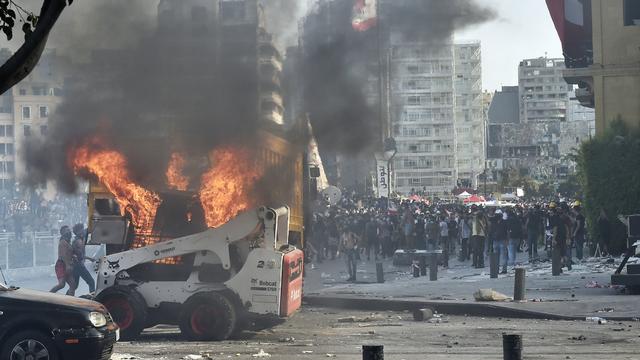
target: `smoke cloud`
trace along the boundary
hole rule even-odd
[[[50,44],[80,61],[65,87],[67,91],[64,102],[52,117],[47,138],[44,142],[32,141],[27,144],[25,154],[30,183],[37,186],[54,179],[62,191],[73,192],[77,187],[75,176],[68,166],[67,151],[97,134],[127,157],[131,174],[136,182],[154,188],[163,186],[166,167],[173,152],[182,152],[192,161],[187,168],[191,178],[196,179],[207,169],[206,160],[208,153],[215,147],[241,145],[253,149],[260,134],[257,94],[259,82],[254,62],[243,60],[242,32],[226,31],[220,34],[211,26],[210,15],[187,10],[157,14],[159,0],[101,0],[94,2],[74,2],[53,31]],[[304,42],[300,71],[294,75],[301,79],[305,100],[304,112],[308,112],[321,149],[357,155],[380,144],[382,136],[378,105],[375,100],[378,92],[378,31],[356,32],[351,25],[352,0],[319,0],[314,12],[302,25]],[[382,30],[387,22],[408,39],[421,39],[427,41],[449,41],[455,31],[491,19],[495,13],[469,0],[388,0],[382,2]],[[260,0],[264,8],[266,25],[282,48],[296,43],[299,19],[307,10],[306,2],[299,0]],[[213,13],[216,2],[209,0],[173,0],[177,4],[194,4]],[[283,183],[266,179],[263,184]],[[219,42],[210,40],[215,36],[221,37]]]
[[[98,3],[83,9],[61,23],[51,43],[70,50],[72,54],[91,54],[90,61],[77,64],[73,75],[65,87],[65,98],[50,121],[49,134],[44,142],[34,140],[27,144],[25,154],[30,184],[41,185],[52,178],[63,191],[72,192],[78,187],[75,176],[68,165],[68,151],[98,135],[108,146],[125,154],[133,180],[152,189],[163,188],[169,160],[173,152],[182,152],[192,162],[186,167],[188,174],[195,182],[208,167],[207,156],[212,149],[222,146],[242,146],[254,150],[259,129],[258,98],[259,81],[255,62],[241,60],[248,49],[243,48],[243,34],[225,33],[218,43],[213,38],[215,30],[210,19],[212,15],[187,13],[185,18],[176,13],[160,14],[160,20],[156,28],[157,0],[143,0],[139,3],[126,0],[102,0]],[[191,0],[196,5],[214,12],[212,1]],[[74,3],[71,9],[90,3]]]
[[[473,0],[379,0],[379,29],[373,28],[365,32],[356,32],[351,25],[354,0],[338,1],[319,1],[312,15],[306,19],[303,28],[303,54],[305,104],[321,149],[354,155],[369,153],[372,148],[380,148],[384,133],[380,120],[385,118],[386,109],[377,101],[381,92],[385,97],[388,92],[385,79],[386,57],[391,32],[405,42],[424,42],[426,46],[450,43],[455,32],[493,19],[496,15],[493,9],[480,6]]]

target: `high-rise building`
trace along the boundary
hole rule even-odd
[[[405,194],[414,191],[440,196],[448,194],[456,187],[476,187],[478,176],[484,171],[485,151],[485,122],[482,98],[481,67],[481,52],[479,43],[435,45],[431,43],[402,42],[402,37],[392,37],[390,62],[391,66],[391,101],[392,105],[391,120],[398,150],[394,163],[397,190]]]
[[[594,116],[593,110],[580,106],[578,101],[574,100],[573,86],[567,84],[562,77],[565,68],[563,59],[538,58],[523,60],[519,66],[519,85],[515,87],[505,87],[495,94],[489,110],[488,157],[491,161],[491,169],[495,179],[499,170],[514,169],[537,180],[552,182],[561,180],[574,171],[575,166],[567,156],[585,140],[588,139]]]
[[[183,61],[183,56],[191,56],[189,64],[200,64],[202,69],[207,69],[206,74],[216,78],[210,79],[212,84],[219,83],[226,88],[216,90],[217,94],[210,94],[221,102],[219,108],[224,109],[226,103],[237,103],[239,98],[244,99],[246,105],[241,109],[234,108],[239,112],[238,118],[259,119],[266,124],[283,125],[284,108],[281,88],[282,58],[280,52],[274,45],[272,37],[265,29],[265,22],[263,9],[258,0],[162,0],[158,6],[159,36],[163,38],[163,43],[170,43],[174,51],[180,51],[182,55],[166,57],[166,61]],[[188,86],[189,79],[181,72],[175,81]],[[197,72],[189,72],[193,74],[202,75]],[[228,79],[229,75],[235,78]]]
[[[456,123],[456,145],[458,176],[458,184],[463,187],[472,188],[477,188],[479,175],[483,173],[485,165],[485,132],[486,126],[485,107],[482,89],[482,79],[481,46],[479,42],[457,44],[454,46],[455,66],[455,75],[454,84],[456,101],[455,105]]]
[[[392,44],[391,57],[391,90],[393,135],[398,151],[394,160],[395,179],[397,191],[407,194],[413,191],[422,191],[429,194],[441,194],[448,193],[455,188],[457,179],[455,102],[454,81],[454,48],[448,44],[437,46],[428,46],[418,43],[403,43],[399,41]]]

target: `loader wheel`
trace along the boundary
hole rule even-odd
[[[229,298],[219,293],[212,292],[197,294],[188,299],[183,306],[183,310],[180,319],[180,328],[182,333],[188,340],[195,341],[219,341],[228,339],[234,332],[238,323],[238,315],[235,307]]]
[[[145,300],[136,290],[129,287],[121,286],[114,286],[103,291],[97,296],[96,300],[104,305],[107,309],[120,329],[121,339],[126,341],[136,339],[144,329],[147,321],[147,306]]]

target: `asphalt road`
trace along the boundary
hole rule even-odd
[[[640,322],[633,322],[600,324],[583,321],[546,321],[450,317],[444,316],[435,322],[414,322],[411,313],[388,312],[373,314],[354,311],[338,311],[331,309],[305,308],[288,321],[271,329],[254,332],[245,332],[239,340],[216,343],[183,342],[174,327],[160,327],[146,331],[139,341],[117,343],[113,360],[136,359],[247,359],[266,358],[287,360],[292,359],[361,359],[361,345],[366,344],[385,344],[385,358],[394,360],[457,359],[502,359],[502,332],[523,334],[525,359],[640,359]],[[345,318],[355,317],[355,321],[344,322]]]

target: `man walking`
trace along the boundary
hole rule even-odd
[[[458,259],[462,262],[470,259],[470,252],[471,254],[470,248],[471,228],[469,216],[467,213],[463,213],[460,219],[460,223],[459,228],[460,228],[461,246],[460,258]]]
[[[68,285],[69,288],[66,294],[74,297],[77,284],[74,280],[73,264],[72,262],[73,254],[71,242],[72,233],[68,226],[65,225],[60,228],[60,237],[58,249],[58,259],[55,265],[55,270],[58,281],[58,284],[51,289],[50,292],[55,293]]]
[[[521,220],[517,213],[511,208],[507,210],[507,218],[506,222],[507,232],[507,238],[508,236],[507,244],[508,260],[507,265],[515,268],[517,249],[523,234],[523,225]],[[506,265],[503,269],[503,273],[506,273]]]
[[[449,254],[450,249],[449,238],[449,233],[448,224],[445,215],[442,215],[440,219],[439,225],[440,235],[440,244],[443,251],[443,263],[445,268],[448,268]]]
[[[530,208],[527,214],[526,218],[526,222],[525,226],[527,231],[527,240],[529,256],[529,262],[534,262],[538,260],[538,240],[542,233],[543,227],[543,222],[541,210],[539,204],[536,204],[534,208]]]
[[[354,282],[356,281],[356,275],[358,243],[358,238],[355,234],[351,228],[345,228],[342,235],[341,248],[341,252],[344,253],[349,277],[347,281]]]
[[[472,231],[473,253],[473,266],[476,268],[484,268],[484,250],[486,235],[487,235],[488,225],[487,217],[481,209],[475,205],[472,205]]]
[[[506,274],[507,272],[508,255],[507,246],[508,241],[507,214],[503,213],[501,209],[497,209],[494,214],[491,220],[491,230],[490,230],[492,241],[491,252],[498,254],[499,263],[498,265],[502,264],[502,274]]]
[[[578,260],[582,260],[585,240],[586,225],[586,220],[582,212],[581,206],[580,202],[574,203],[575,219],[575,225],[573,235],[576,247],[576,256]]]
[[[556,207],[555,204],[551,204],[550,209],[554,212],[550,219],[550,225],[552,229],[552,251],[558,255],[562,260],[563,265],[562,267],[566,266],[571,271],[571,264],[570,259],[568,259],[566,255],[568,238],[570,233],[570,227],[565,212],[565,208],[566,204],[561,205],[560,207]]]
[[[73,230],[75,237],[72,244],[73,260],[73,271],[75,284],[79,285],[79,279],[82,278],[88,285],[90,294],[95,292],[95,282],[92,276],[87,269],[85,265],[85,260],[95,261],[94,259],[86,256],[86,245],[85,241],[86,233],[84,225],[79,223],[79,224],[74,225]]]

